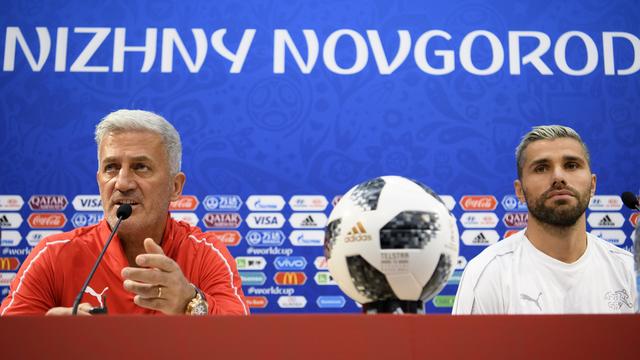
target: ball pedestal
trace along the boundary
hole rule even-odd
[[[424,306],[422,301],[410,301],[395,299],[388,299],[367,303],[362,305],[363,313],[368,314],[388,313],[397,314],[403,314],[407,313],[412,314],[424,314]]]

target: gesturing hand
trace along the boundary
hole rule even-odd
[[[136,262],[140,268],[128,267],[124,268],[121,273],[124,280],[123,285],[125,289],[135,294],[134,303],[142,307],[160,311],[166,314],[184,314],[186,306],[195,295],[195,289],[184,276],[178,264],[172,259],[166,256],[161,247],[150,238],[145,238],[144,243],[146,254],[137,255]]]

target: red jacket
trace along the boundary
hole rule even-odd
[[[47,237],[36,246],[24,262],[11,284],[10,292],[0,307],[0,315],[44,314],[53,307],[71,307],[109,235],[111,230],[104,219],[98,224]],[[249,311],[241,287],[241,280],[238,274],[235,261],[223,244],[211,235],[183,222],[178,222],[168,217],[161,247],[165,254],[177,262],[186,278],[205,293],[211,314],[227,314],[248,315]],[[140,307],[133,303],[134,294],[124,289],[120,270],[129,265],[119,239],[115,235],[81,302],[87,302],[94,306],[101,306],[102,294],[106,295],[106,302],[109,314],[162,314],[157,311]]]

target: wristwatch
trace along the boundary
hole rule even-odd
[[[200,289],[198,289],[195,285],[191,284],[194,287],[196,294],[192,300],[188,304],[186,308],[185,315],[193,315],[197,316],[208,315],[208,304],[205,296]]]

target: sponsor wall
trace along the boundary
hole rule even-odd
[[[0,17],[2,69],[0,73],[0,227],[0,298],[7,295],[9,283],[29,252],[44,236],[99,222],[103,216],[95,180],[96,152],[92,134],[95,124],[110,111],[120,108],[141,108],[158,112],[172,122],[182,135],[184,149],[183,170],[188,174],[184,197],[172,205],[171,216],[213,231],[235,257],[253,313],[300,312],[359,312],[357,305],[340,292],[327,270],[322,248],[325,222],[339,196],[355,184],[380,175],[400,175],[417,179],[439,192],[459,222],[461,249],[457,269],[442,293],[425,306],[428,313],[449,313],[462,271],[467,262],[487,246],[527,225],[526,207],[512,195],[516,173],[513,153],[521,135],[535,124],[562,123],[576,128],[591,148],[594,173],[598,175],[597,195],[588,206],[588,231],[626,249],[632,248],[631,233],[639,215],[624,208],[618,194],[626,190],[639,192],[640,158],[637,153],[640,106],[640,10],[634,1],[571,1],[544,3],[526,0],[468,3],[424,1],[386,2],[293,2],[169,1],[158,3],[122,1],[89,4],[79,1],[4,4]]]

